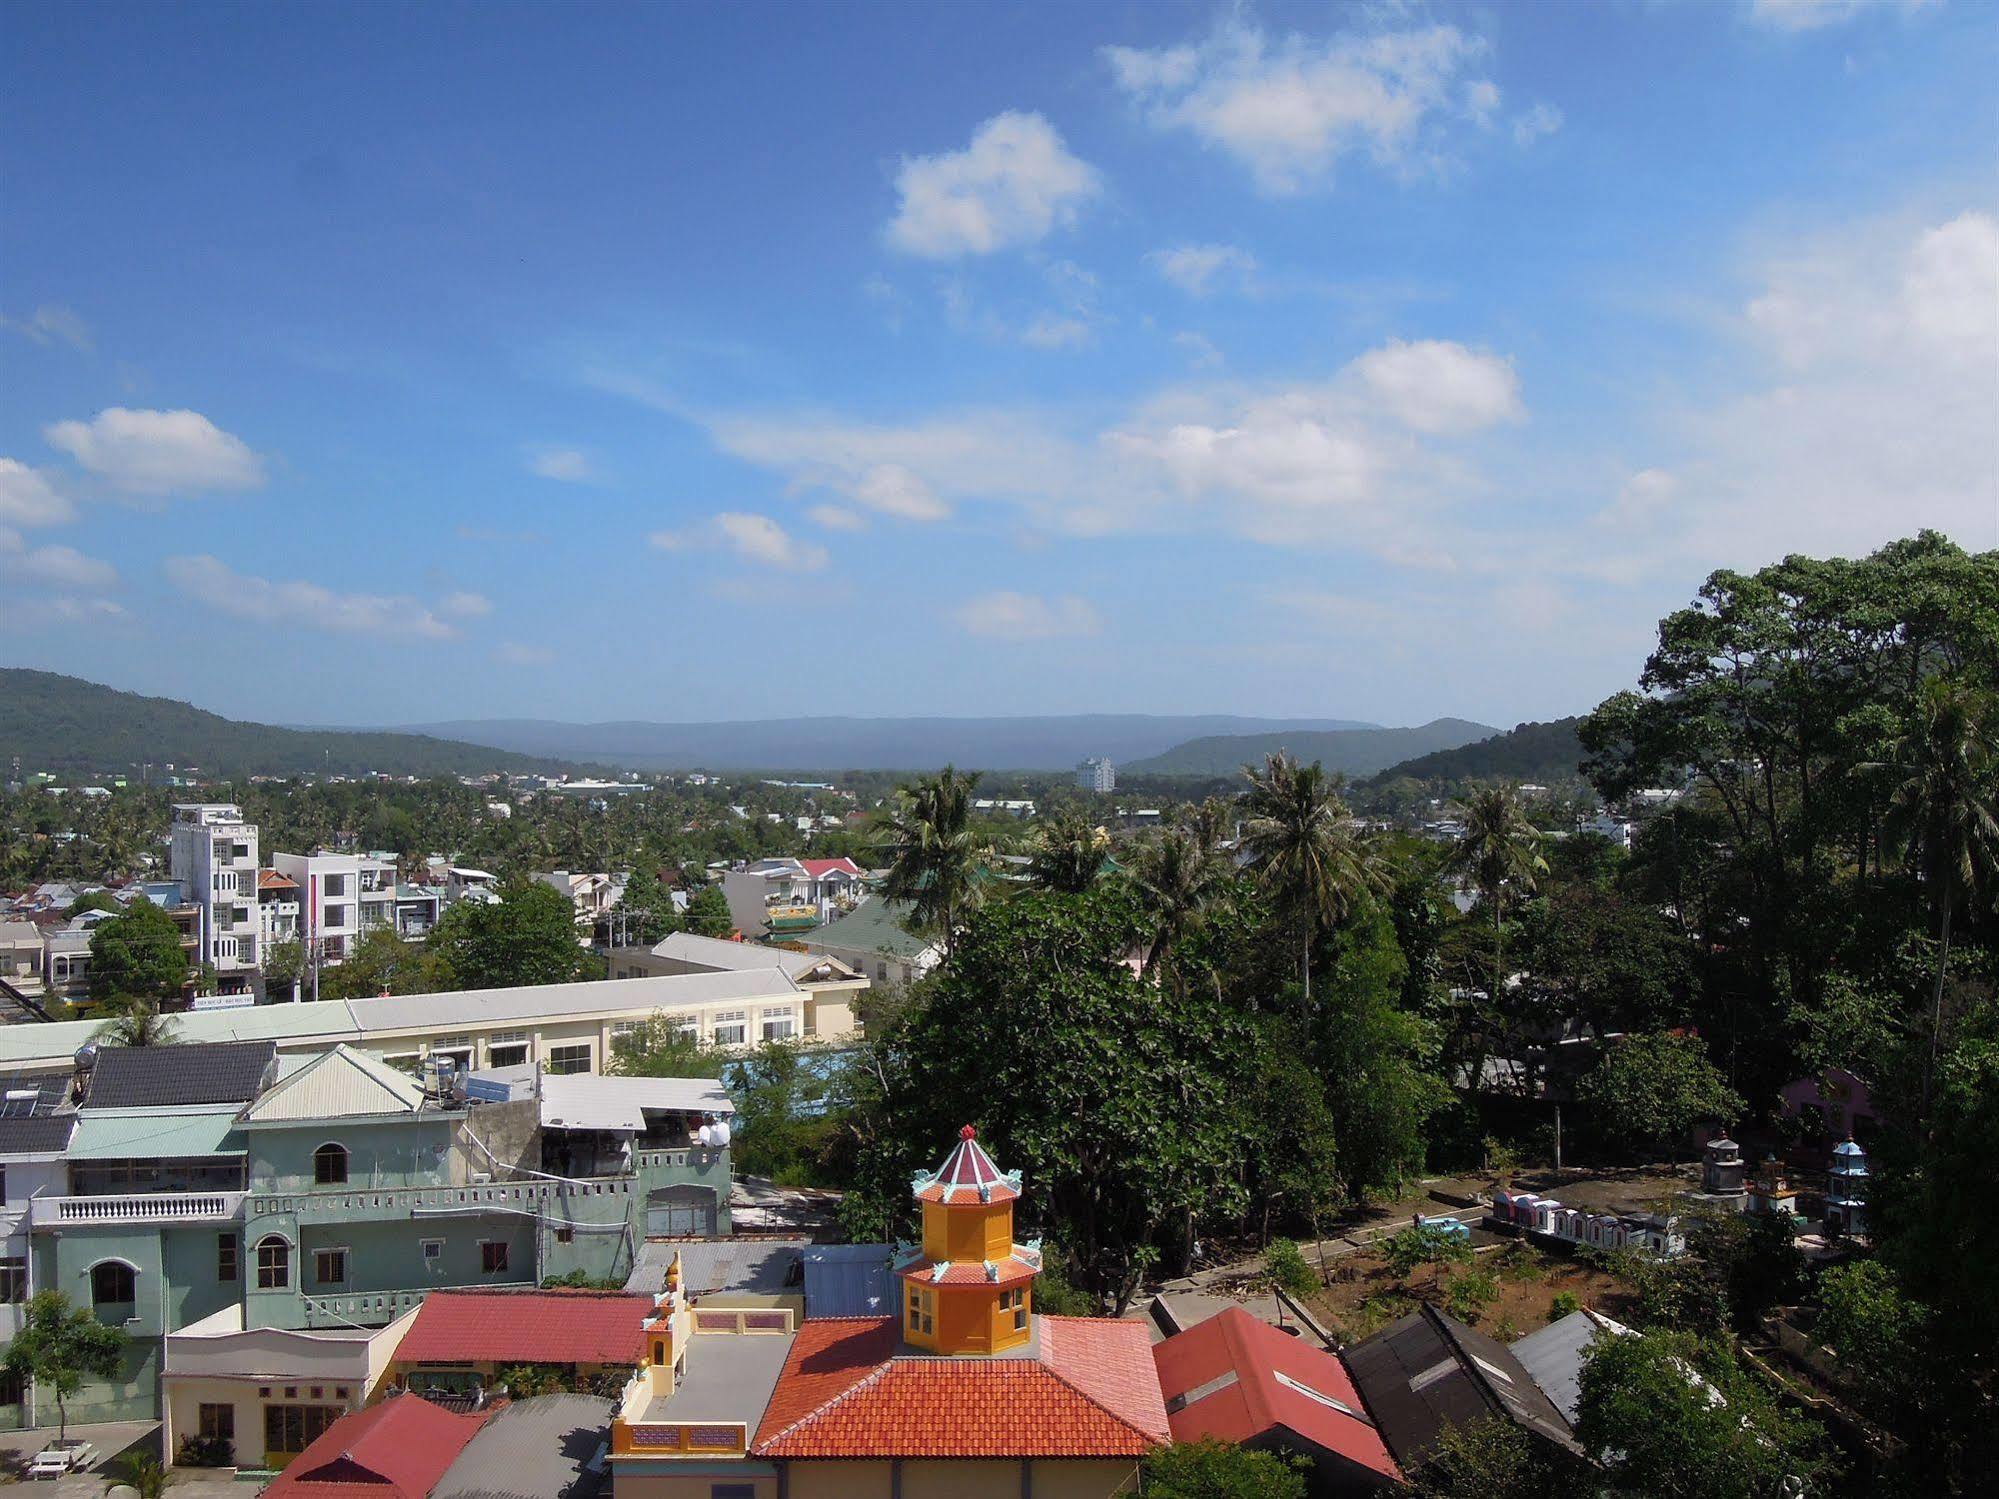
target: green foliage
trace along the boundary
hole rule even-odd
[[[1033,1291],[1034,1310],[1039,1313],[1054,1316],[1088,1317],[1098,1315],[1101,1309],[1095,1297],[1071,1284],[1061,1267],[1065,1257],[1058,1248],[1044,1247],[1044,1269],[1035,1281]]]
[[[1404,1229],[1387,1239],[1382,1246],[1382,1253],[1389,1270],[1399,1279],[1406,1279],[1421,1265],[1469,1264],[1474,1253],[1467,1242],[1436,1225],[1421,1225]]]
[[[1595,1067],[1578,1082],[1577,1097],[1589,1108],[1596,1132],[1615,1150],[1632,1155],[1655,1151],[1678,1155],[1697,1123],[1729,1124],[1742,1113],[1743,1101],[1727,1084],[1698,1039],[1664,1032],[1630,1036],[1608,1047]]]
[[[1272,1241],[1265,1253],[1266,1272],[1273,1285],[1295,1297],[1304,1297],[1319,1288],[1319,1278],[1296,1242],[1289,1239],[1277,1239]]]
[[[121,1467],[125,1483],[132,1487],[140,1499],[161,1499],[167,1483],[167,1471],[163,1463],[155,1456],[146,1453],[130,1454],[122,1460]]]
[[[1630,1337],[1598,1337],[1588,1351],[1580,1378],[1578,1440],[1606,1469],[1616,1488],[1666,1499],[1757,1499],[1778,1494],[1785,1478],[1812,1480],[1826,1469],[1817,1425],[1790,1415],[1738,1363],[1725,1345],[1683,1333],[1655,1332]]]
[[[518,877],[498,886],[499,904],[462,901],[448,909],[431,933],[426,947],[434,962],[440,988],[478,989],[575,982],[589,971],[584,950],[579,946],[574,905],[566,896],[545,884]]]
[[[181,943],[180,931],[170,915],[147,899],[136,899],[119,915],[100,923],[91,934],[90,948],[89,993],[94,1002],[139,998],[157,1002],[178,999],[189,977],[189,958]]]
[[[708,884],[703,886],[690,897],[684,920],[685,929],[694,935],[725,939],[735,931],[735,923],[723,891],[718,884]]]
[[[1032,839],[1029,879],[1041,888],[1077,895],[1090,888],[1105,872],[1110,855],[1110,836],[1083,809],[1071,807],[1042,818]]]
[[[1549,1320],[1553,1322],[1570,1315],[1581,1309],[1581,1300],[1576,1292],[1566,1290],[1555,1293],[1551,1300]]]
[[[948,764],[938,774],[901,787],[877,815],[875,830],[888,871],[879,893],[884,898],[909,904],[914,929],[937,935],[947,952],[953,947],[960,924],[983,901],[992,873],[993,841],[974,824],[971,813],[972,794],[981,779],[978,773],[960,773]]]
[[[831,1165],[825,1158],[830,1122],[820,1115],[837,1082],[826,1066],[824,1049],[798,1040],[765,1042],[725,1069],[737,1109],[733,1122],[735,1167],[746,1174],[768,1177],[787,1185],[842,1185],[828,1178]]]
[[[371,997],[384,994],[405,995],[435,992],[441,964],[437,953],[401,939],[389,928],[379,928],[362,934],[339,965],[323,966],[318,977],[318,994],[321,999],[340,1000]]]
[[[540,1283],[542,1289],[579,1289],[613,1291],[623,1291],[626,1278],[618,1276],[592,1276],[579,1269],[558,1275],[545,1276]]]
[[[1445,1425],[1417,1477],[1412,1491],[1417,1499],[1544,1499],[1551,1493],[1552,1464],[1521,1425],[1500,1416],[1490,1416],[1469,1423]]]
[[[89,1379],[110,1379],[119,1372],[128,1341],[121,1332],[99,1321],[90,1309],[73,1307],[64,1292],[46,1289],[31,1296],[23,1308],[20,1325],[0,1357],[0,1368],[19,1379],[32,1380],[39,1390],[57,1397],[60,1436],[66,1437],[66,1401]]]
[[[176,1467],[203,1468],[231,1467],[236,1463],[233,1442],[220,1436],[208,1437],[193,1432],[182,1436],[177,1446],[174,1462]]]
[[[1499,1296],[1498,1278],[1490,1269],[1474,1266],[1451,1276],[1444,1285],[1444,1308],[1453,1316],[1464,1322],[1475,1324],[1482,1318],[1484,1312]]]
[[[86,892],[68,905],[64,911],[65,917],[71,919],[90,911],[122,912],[126,907],[108,892],[99,890]]]
[[[178,1022],[174,1017],[163,1012],[155,1001],[137,998],[110,1001],[100,1012],[107,1018],[93,1038],[102,1045],[139,1047],[170,1044],[178,1039]]]
[[[1031,890],[990,906],[962,930],[950,960],[890,1051],[878,1058],[885,1115],[863,1146],[861,1198],[893,1228],[907,1226],[910,1171],[937,1163],[962,1124],[974,1122],[1001,1165],[1020,1168],[1032,1184],[1027,1208],[1060,1233],[1078,1283],[1107,1308],[1122,1308],[1136,1287],[1154,1237],[1190,1216],[1239,1213],[1244,1201],[1238,1174],[1252,1027],[1245,1017],[1196,983],[1182,999],[1142,981],[1123,962],[1145,925],[1131,894],[1108,884],[1079,897]]]
[[[667,889],[653,868],[641,866],[631,873],[614,912],[613,928],[620,944],[633,946],[653,946],[683,925],[682,920]]]
[[[306,961],[303,943],[294,939],[285,939],[270,944],[264,950],[261,967],[268,990],[275,995],[289,996],[292,984],[302,978],[306,970]]]
[[[681,1030],[665,1013],[654,1013],[634,1031],[614,1039],[607,1071],[615,1075],[635,1077],[720,1077],[728,1059],[727,1053],[707,1047],[694,1032]]]
[[[1389,767],[1375,778],[1376,785],[1403,777],[1421,783],[1449,785],[1499,781],[1551,784],[1576,780],[1584,750],[1577,734],[1580,718],[1566,718],[1543,723],[1523,723],[1509,731],[1457,747],[1421,755]]]
[[[545,1364],[516,1364],[496,1369],[495,1383],[505,1385],[510,1396],[516,1399],[525,1399],[546,1395],[564,1393],[570,1389],[568,1372],[560,1366]]]
[[[1303,1460],[1208,1439],[1153,1449],[1142,1464],[1142,1491],[1153,1499],[1305,1499],[1307,1491]]]

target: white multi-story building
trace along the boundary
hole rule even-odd
[[[1101,793],[1109,793],[1115,790],[1116,778],[1114,763],[1107,757],[1090,757],[1080,762],[1076,771],[1076,784],[1081,789]]]
[[[220,993],[241,993],[250,987],[260,960],[258,897],[258,827],[243,820],[241,809],[234,804],[175,804],[171,835],[171,874],[186,886],[188,898],[200,910],[197,957],[215,969]]]
[[[379,928],[395,930],[395,861],[382,854],[344,854],[321,851],[306,855],[274,854],[272,868],[297,886],[300,938],[308,954],[322,965],[335,965],[345,959],[363,934]]]

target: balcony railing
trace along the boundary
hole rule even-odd
[[[419,1304],[436,1286],[419,1288],[304,1294],[301,1301],[307,1328],[352,1326],[356,1323],[388,1323]],[[534,1279],[486,1279],[479,1281],[480,1288],[518,1289],[535,1285]]]
[[[388,1188],[320,1187],[297,1180],[270,1185],[254,1184],[249,1194],[251,1215],[292,1214],[304,1218],[346,1218],[388,1214],[418,1216],[493,1213],[531,1213],[554,1206],[570,1206],[596,1199],[628,1199],[636,1193],[637,1183],[634,1177],[617,1177],[568,1185],[536,1181],[441,1187],[392,1187]]]
[[[87,1196],[37,1197],[32,1200],[31,1224],[35,1227],[134,1224],[170,1222],[223,1222],[238,1218],[246,1193],[233,1191]]]

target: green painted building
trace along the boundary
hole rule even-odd
[[[52,1287],[130,1335],[129,1355],[118,1379],[88,1387],[68,1402],[73,1422],[158,1415],[162,1349],[168,1335],[230,1308],[244,1330],[338,1331],[386,1326],[438,1287],[524,1286],[573,1272],[623,1282],[651,1226],[728,1231],[729,1149],[695,1143],[701,1123],[729,1113],[727,1097],[709,1080],[525,1076],[476,1089],[492,1101],[471,1101],[462,1080],[435,1074],[423,1081],[345,1044],[310,1056],[279,1056],[270,1043],[221,1043],[85,1052],[65,1102],[42,1115],[34,1144],[67,1117],[67,1147],[26,1203],[10,1240],[23,1270],[8,1281],[12,1302]],[[0,1408],[0,1423],[29,1423],[33,1392]],[[0,1127],[0,1167],[13,1168]]]

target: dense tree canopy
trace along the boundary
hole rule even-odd
[[[181,932],[172,918],[148,899],[133,900],[121,915],[102,921],[92,933],[90,946],[89,991],[93,1002],[140,998],[158,1003],[178,999],[190,975],[189,954],[181,943]]]
[[[441,988],[477,989],[577,981],[590,971],[590,957],[579,944],[573,901],[549,885],[523,879],[502,883],[496,905],[467,900],[454,905],[438,923],[427,940]]]

